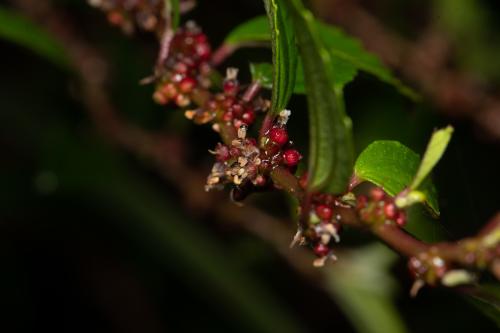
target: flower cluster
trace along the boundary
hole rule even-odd
[[[374,224],[387,223],[395,224],[402,227],[406,224],[407,218],[405,211],[397,207],[393,198],[388,195],[379,187],[375,187],[370,191],[370,195],[368,196],[361,195],[357,197],[357,209],[358,209],[360,218],[365,222]]]
[[[160,35],[163,28],[164,22],[162,15],[163,12],[164,0],[88,0],[89,4],[102,10],[107,13],[108,21],[112,24],[121,27],[122,30],[127,33],[132,33],[136,27],[148,31],[153,31]]]
[[[211,84],[210,76],[212,69],[209,63],[211,52],[211,47],[206,36],[194,22],[189,21],[175,33],[170,44],[169,55],[164,63],[158,65],[157,72],[156,88],[152,98],[159,104],[164,105],[172,102],[181,107],[187,107],[195,100],[205,93],[210,88]]]
[[[269,106],[269,101],[253,94],[245,94],[241,91],[241,87],[237,78],[238,70],[235,68],[228,68],[223,84],[222,92],[219,92],[212,95],[201,105],[194,109],[186,111],[185,115],[188,119],[192,119],[196,124],[202,124],[212,122],[239,129],[241,125],[249,126],[253,124],[257,117],[257,113],[262,113],[268,110]],[[218,131],[217,125],[214,129]]]
[[[238,188],[252,186],[256,188],[262,188],[272,183],[270,173],[276,168],[280,167],[288,169],[290,172],[294,172],[297,165],[302,157],[299,152],[292,147],[292,143],[288,140],[288,136],[285,125],[289,115],[289,111],[283,111],[280,116],[277,123],[262,137],[259,145],[255,139],[247,137],[247,124],[240,125],[237,130],[238,136],[228,145],[219,143],[213,152],[216,158],[216,162],[213,167],[211,172],[207,179],[206,191],[210,190],[214,188],[221,188],[228,183]]]

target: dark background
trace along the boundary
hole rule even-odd
[[[0,331],[5,332],[192,332],[196,331],[241,332],[271,331],[350,332],[356,330],[335,294],[324,289],[325,281],[301,274],[290,261],[291,256],[283,257],[273,244],[237,225],[219,221],[216,216],[191,210],[176,185],[165,182],[147,159],[139,158],[115,146],[98,131],[86,113],[76,77],[21,47],[1,39],[0,87]],[[361,74],[346,90],[347,109],[353,120],[357,151],[376,139],[397,139],[421,154],[433,129],[451,123],[456,131],[446,154],[434,173],[434,180],[439,191],[442,217],[439,222],[417,213],[427,223],[414,227],[423,237],[456,239],[472,234],[496,212],[500,198],[498,194],[500,165],[498,143],[468,119],[443,114],[430,100],[415,104],[369,75]],[[157,44],[152,36],[141,33],[129,38],[107,24],[104,16],[81,1],[56,1],[57,5],[69,14],[79,33],[105,56],[110,66],[109,94],[123,117],[152,131],[168,131],[186,139],[190,165],[206,175],[212,162],[206,151],[215,145],[217,138],[208,128],[197,127],[182,119],[182,113],[156,106],[151,99],[151,86],[138,86],[138,81],[149,74],[155,58]],[[494,332],[496,326],[454,291],[425,288],[415,300],[406,296],[412,281],[406,272],[404,259],[396,259],[388,274],[396,280],[394,303],[410,332]],[[482,28],[480,37],[461,40],[453,44],[456,57],[450,66],[472,74],[490,92],[497,90],[500,76],[500,65],[490,63],[498,56],[499,8],[495,1],[476,1],[488,18],[475,23]],[[198,8],[186,16],[197,21],[205,30],[214,45],[218,45],[230,29],[247,19],[264,13],[261,3],[249,1],[200,0]],[[432,1],[363,1],[362,5],[402,36],[415,40],[436,9]],[[292,117],[290,131],[300,147],[307,147],[306,106],[303,96],[291,100]],[[286,198],[274,194],[250,200],[270,214],[290,221]],[[269,61],[270,51],[262,49],[240,50],[226,64],[240,67],[245,78],[248,61]],[[343,247],[372,241],[367,235],[354,231],[347,234]],[[455,36],[468,27],[449,28],[449,36]],[[293,222],[283,222],[290,238],[293,232]],[[375,279],[368,282],[375,288],[383,282]],[[475,54],[469,49],[480,43]]]

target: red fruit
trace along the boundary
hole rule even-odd
[[[222,119],[225,122],[231,122],[233,119],[233,113],[229,111],[223,114]]]
[[[281,146],[288,142],[288,134],[286,130],[282,128],[276,127],[275,127],[270,130],[269,135],[270,140],[277,144]]]
[[[181,62],[177,62],[174,67],[175,72],[179,74],[183,74],[187,73],[188,69],[187,65]]]
[[[298,151],[294,149],[287,149],[283,154],[283,158],[286,165],[292,167],[297,165],[301,158],[302,157]]]
[[[406,223],[406,216],[403,212],[399,212],[396,217],[395,221],[398,226],[403,227]]]
[[[323,257],[327,255],[330,251],[329,247],[321,243],[318,243],[314,248],[313,250],[315,254],[319,257]]]
[[[372,189],[370,193],[373,200],[374,199],[375,201],[379,201],[384,199],[385,197],[385,193],[381,188],[377,187],[376,187]]]
[[[230,106],[231,109],[234,114],[239,117],[240,116],[242,115],[243,107],[242,108],[241,104],[236,103]]]
[[[357,198],[357,207],[358,209],[362,209],[366,207],[368,202],[368,198],[364,195],[359,195]]]
[[[225,80],[223,84],[223,89],[225,93],[225,94],[229,95],[234,96],[236,95],[239,89],[239,85],[237,80],[229,79],[231,80]]]
[[[333,211],[332,208],[326,205],[322,204],[316,206],[315,212],[318,217],[323,220],[329,220],[331,219],[333,215]]]
[[[387,202],[384,206],[384,213],[387,219],[391,220],[395,220],[395,219],[398,215],[398,210],[395,204],[391,202]]]
[[[192,91],[196,84],[196,80],[190,77],[186,77],[182,79],[179,84],[179,90],[183,93],[189,93]]]
[[[207,37],[204,33],[200,33],[194,36],[196,42],[202,44],[202,43],[206,43],[207,41]]]
[[[210,46],[206,43],[200,43],[195,46],[196,52],[199,57],[203,60],[207,60],[210,58],[211,52]]]
[[[247,112],[243,113],[242,117],[241,117],[243,121],[244,122],[248,125],[251,125],[255,120],[255,113],[252,111],[245,111]]]

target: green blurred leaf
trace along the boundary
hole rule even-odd
[[[282,1],[274,0],[264,0],[270,29],[271,29],[271,41],[273,57],[273,77],[271,105],[270,113],[276,115],[285,108],[293,92],[298,58],[294,34],[291,20],[287,7],[282,5]]]
[[[467,300],[477,308],[481,312],[486,316],[492,320],[500,329],[500,285],[496,284],[494,285],[491,284],[487,285],[476,286],[471,292],[467,292],[468,295]]]
[[[375,141],[366,148],[357,158],[354,169],[356,177],[363,181],[368,181],[383,188],[389,194],[393,196],[399,193],[409,186],[413,179],[418,169],[420,162],[419,155],[404,145],[396,141]],[[426,202],[429,207],[435,214],[439,214],[439,210],[437,200],[437,192],[431,181],[427,180],[421,185],[421,191],[426,195]]]
[[[336,88],[341,88],[354,79],[358,70],[363,70],[373,75],[382,81],[392,85],[398,89],[401,93],[413,99],[419,98],[417,94],[392,75],[389,69],[381,63],[377,56],[369,52],[364,48],[359,40],[347,35],[337,28],[319,21],[315,19],[314,24],[321,40],[326,50],[330,53],[331,61],[331,66],[328,71],[331,81]],[[268,41],[271,37],[268,24],[264,17],[256,17],[242,24],[233,30],[227,37],[225,42],[233,45],[257,42],[263,42]],[[303,76],[300,61],[299,63],[294,93],[305,93]]]
[[[54,64],[66,70],[70,69],[70,63],[64,47],[59,41],[53,38],[49,33],[20,14],[12,10],[0,7],[0,37],[11,42],[18,44],[31,50],[40,56],[48,60]]]
[[[389,273],[390,266],[394,263],[398,256],[386,247],[377,243],[346,253],[342,253],[338,262],[327,271],[327,285],[335,300],[357,330],[362,333],[402,333],[407,331],[401,317],[394,303],[393,295],[397,285],[393,278]]]
[[[435,166],[441,158],[451,138],[453,131],[453,127],[449,126],[445,128],[434,132],[429,142],[426,150],[423,157],[418,170],[410,186],[410,188],[415,190],[419,188],[419,187]]]
[[[331,192],[340,193],[345,191],[352,170],[353,158],[353,151],[351,123],[344,111],[339,105],[338,99],[332,87],[333,85],[328,74],[329,69],[332,65],[331,57],[324,48],[315,28],[315,20],[311,12],[304,8],[300,1],[288,0],[287,3],[292,14],[294,28],[303,65],[305,86],[307,94],[310,124],[310,157],[309,164],[310,180],[309,185],[311,189],[317,190],[327,188]]]
[[[247,21],[239,25],[232,30],[225,38],[224,43],[233,46],[239,46],[242,44],[260,42],[269,42],[271,39],[271,35],[269,25],[269,19],[265,16],[258,16]]]
[[[398,89],[402,94],[413,99],[418,99],[418,95],[411,89],[406,86],[399,80],[395,78],[389,70],[381,62],[377,56],[365,50],[360,41],[352,37],[345,34],[339,29],[333,26],[317,22],[317,31],[327,50],[331,53],[332,57],[337,59],[337,65],[343,62],[348,64],[373,75],[382,81],[392,85]]]
[[[261,86],[268,89],[271,89],[272,87],[273,68],[272,64],[268,63],[250,63],[250,70],[252,78],[252,81],[256,81],[260,82]]]

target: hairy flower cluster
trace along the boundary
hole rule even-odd
[[[216,188],[220,189],[225,185],[230,184],[239,189],[251,186],[258,188],[262,188],[272,183],[270,173],[276,168],[280,167],[288,169],[292,174],[295,170],[297,165],[302,157],[298,151],[292,148],[292,143],[288,140],[288,136],[283,118],[284,117],[288,118],[289,111],[284,111],[280,117],[278,123],[269,130],[261,139],[259,146],[254,138],[247,138],[247,125],[240,125],[238,128],[238,138],[233,140],[230,145],[226,145],[219,143],[213,152],[216,158],[216,162],[213,167],[207,179],[206,191]]]
[[[162,16],[164,4],[164,0],[88,0],[88,3],[93,6],[98,8],[107,13],[108,21],[112,24],[121,27],[122,30],[127,33],[133,33],[136,27],[137,27],[143,30],[156,32],[159,35],[163,29],[164,21]]]
[[[337,260],[333,252],[333,248],[336,243],[340,242],[340,233],[342,229],[340,222],[341,216],[335,212],[336,208],[344,206],[335,196],[328,194],[318,194],[313,196],[308,214],[308,227],[302,231],[302,238],[300,242],[311,247],[318,259],[314,261],[314,266],[323,266],[327,259]]]
[[[253,124],[257,117],[257,113],[263,113],[269,109],[269,101],[265,99],[251,95],[245,95],[237,78],[238,70],[235,68],[228,68],[225,79],[223,83],[223,90],[213,95],[202,105],[195,109],[186,111],[185,115],[188,119],[192,119],[195,123],[200,124],[211,122],[233,127],[237,130],[241,125],[249,126]],[[218,131],[217,125],[214,129]]]
[[[181,107],[187,107],[195,100],[202,95],[206,94],[211,85],[210,75],[213,69],[209,63],[211,52],[211,47],[206,36],[198,26],[190,20],[186,25],[177,30],[170,44],[169,55],[163,64],[159,64],[155,91],[152,98],[159,104],[164,105],[172,102]]]
[[[395,224],[402,227],[407,223],[407,217],[405,211],[397,207],[392,197],[388,195],[379,187],[374,187],[371,191],[369,196],[361,195],[357,197],[357,209],[358,209],[360,218],[365,222],[374,224],[385,223]]]

